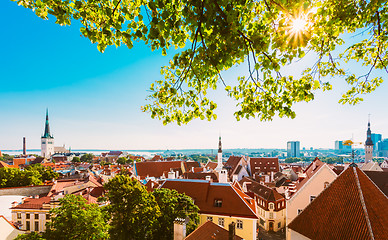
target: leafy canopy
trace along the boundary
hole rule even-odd
[[[51,221],[46,223],[47,230],[42,236],[47,239],[68,240],[74,239],[75,240],[81,239],[90,240],[100,240],[109,238],[107,219],[105,214],[97,204],[88,204],[86,200],[82,196],[70,194],[60,200],[60,206],[51,210],[50,213],[52,216]]]
[[[160,210],[158,205],[155,200],[155,197],[152,195],[135,179],[130,178],[129,176],[120,174],[104,185],[104,188],[108,191],[106,195],[110,202],[107,209],[111,217],[110,222],[110,230],[109,230],[111,239],[127,239],[131,240],[150,239],[152,238],[153,231],[157,223],[157,220],[160,215]]]
[[[121,0],[12,0],[25,7],[32,9],[40,17],[46,19],[51,15],[56,17],[56,23],[69,26],[74,19],[83,25],[80,30],[83,36],[89,38],[92,43],[97,43],[98,50],[102,52],[110,45],[133,47],[134,41],[143,41],[150,46],[152,50],[161,49],[164,56],[171,47],[183,49],[161,71],[164,79],[155,81],[150,87],[149,104],[142,107],[143,111],[150,113],[152,118],[159,118],[166,124],[174,121],[179,124],[186,123],[196,118],[211,120],[216,118],[215,111],[217,104],[207,96],[210,91],[222,87],[232,99],[236,100],[238,109],[234,114],[237,119],[257,117],[261,120],[272,120],[274,116],[295,118],[295,112],[291,109],[295,103],[314,99],[314,93],[318,90],[330,90],[331,86],[327,77],[344,77],[349,87],[340,100],[341,103],[355,104],[363,100],[359,94],[366,94],[376,89],[383,81],[381,77],[371,78],[371,72],[375,69],[387,70],[388,3],[383,0],[370,1],[356,0],[254,0]],[[310,51],[317,58],[299,76],[292,76],[284,69],[287,65],[305,56]],[[225,81],[222,77],[222,72],[245,62],[249,66],[246,74],[235,81]],[[346,70],[348,62],[357,62],[368,68],[365,75],[359,76]],[[353,38],[346,44],[344,34],[358,33],[362,31],[366,32],[365,38],[357,42]],[[338,47],[344,44],[348,47],[343,51]]]

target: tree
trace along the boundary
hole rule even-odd
[[[187,234],[191,233],[196,228],[199,221],[199,217],[198,213],[199,209],[194,203],[192,199],[186,195],[178,193],[176,190],[172,190],[164,188],[160,189],[157,189],[152,193],[155,197],[157,203],[160,209],[161,213],[157,221],[157,226],[155,231],[153,235],[154,239],[163,240],[163,239],[168,240],[174,238],[173,233],[174,228],[173,223],[176,218],[181,218],[185,219],[187,217],[190,219],[186,227]]]
[[[53,170],[50,166],[46,167],[45,167],[38,163],[38,164],[31,165],[27,167],[26,166],[26,170],[34,170],[38,171],[41,175],[41,180],[42,182],[46,181],[50,181],[53,179],[57,179],[59,176],[59,174],[53,171]]]
[[[7,162],[7,163],[12,161],[14,157],[11,155],[6,154],[2,154],[2,156],[0,156],[0,161],[2,161]]]
[[[74,156],[71,161],[72,163],[76,163],[81,162],[80,158],[76,156]]]
[[[123,164],[127,163],[127,159],[125,157],[121,157],[117,159],[117,163],[120,164],[125,165]]]
[[[41,235],[35,232],[32,232],[28,234],[20,234],[14,239],[17,240],[45,240]]]
[[[38,171],[34,169],[30,170],[21,170],[16,168],[12,168],[4,167],[5,168],[0,168],[0,188],[11,187],[27,186],[34,185],[41,185],[42,183],[42,176]]]
[[[60,206],[49,211],[52,216],[51,221],[46,224],[47,229],[43,236],[44,238],[49,239],[68,240],[75,239],[87,239],[89,240],[94,239],[98,240],[103,239],[108,239],[109,236],[108,231],[108,226],[106,217],[103,212],[97,204],[88,204],[86,200],[82,196],[69,194],[60,200]]]
[[[94,155],[90,153],[82,155],[80,159],[82,163],[83,162],[88,162],[90,163],[93,159]]]
[[[107,196],[110,202],[106,209],[111,214],[110,225],[110,230],[109,230],[111,239],[132,239],[136,240],[145,239],[151,239],[155,227],[157,223],[157,220],[160,215],[160,210],[155,200],[155,197],[151,194],[135,179],[129,177],[129,176],[119,174],[103,186],[108,191]]]
[[[293,163],[303,161],[301,158],[293,157],[289,158],[287,158],[285,159],[285,163]]]
[[[142,40],[154,50],[161,49],[164,56],[170,47],[183,49],[175,55],[168,66],[162,68],[163,80],[158,80],[150,86],[149,104],[144,106],[142,110],[151,114],[152,118],[159,118],[166,124],[171,122],[186,123],[196,118],[212,120],[216,118],[215,111],[217,104],[208,97],[208,92],[219,87],[224,88],[228,96],[236,101],[238,109],[234,114],[236,119],[256,117],[262,120],[272,120],[274,116],[294,118],[296,114],[291,108],[296,102],[311,101],[318,90],[331,90],[330,78],[344,77],[349,86],[348,91],[341,97],[340,102],[354,104],[362,101],[361,95],[375,90],[383,81],[382,77],[373,77],[372,70],[379,69],[387,72],[388,56],[388,6],[387,1],[337,0],[313,1],[243,0],[236,1],[220,0],[172,0],[168,1],[156,0],[134,1],[127,0],[83,1],[74,0],[68,1],[12,0],[23,6],[34,10],[37,16],[47,20],[49,15],[56,17],[56,23],[63,25],[70,25],[72,20],[77,20],[83,25],[80,30],[83,36],[89,38],[92,43],[97,43],[98,50],[103,52],[108,45],[133,47],[133,42]],[[287,65],[304,57],[308,52],[314,60],[307,68],[295,76],[288,74]],[[246,62],[248,69],[245,75],[238,77],[237,81],[228,81],[220,74],[232,67]],[[357,62],[366,67],[366,74],[357,75],[347,70],[349,62]],[[365,32],[365,36],[358,41],[347,36]]]

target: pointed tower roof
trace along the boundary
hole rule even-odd
[[[218,153],[222,153],[222,149],[221,136],[219,136],[219,142]]]
[[[368,120],[368,124],[367,137],[365,144],[365,145],[369,146],[374,145],[374,144],[371,138],[370,122],[370,120]]]
[[[48,114],[48,109],[46,109],[46,116],[45,127],[45,131],[42,137],[43,138],[53,138],[53,137],[50,133],[49,121]]]
[[[351,165],[334,181],[313,201],[288,225],[289,228],[311,239],[319,240],[322,239],[351,239],[355,240],[360,239],[385,239],[388,234],[388,215],[385,210],[388,209],[388,199],[374,183],[357,166]]]

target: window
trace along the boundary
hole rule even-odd
[[[207,221],[213,221],[213,217],[209,216],[207,216]]]
[[[237,220],[237,227],[236,225],[237,229],[243,229],[243,221],[241,220]]]
[[[30,214],[28,212],[26,215],[26,219],[30,219]]]
[[[39,214],[35,214],[35,219],[39,219]]]
[[[260,220],[260,225],[264,226],[265,222],[265,219],[264,221],[261,217]]]
[[[26,230],[29,231],[30,229],[30,221],[26,221]]]
[[[35,222],[35,231],[38,232],[39,230],[39,222]]]
[[[17,213],[17,219],[21,219],[21,213]]]
[[[42,144],[45,144],[45,142],[42,142]]]
[[[222,227],[224,227],[224,218],[219,218],[218,221],[218,225]]]
[[[282,228],[281,227],[281,222],[279,222],[278,225],[278,229]]]
[[[328,187],[329,186],[329,182],[325,182],[324,184],[324,188]]]
[[[317,196],[310,196],[310,202],[312,202],[316,197]]]
[[[269,209],[274,209],[274,203],[269,203]]]
[[[298,215],[304,210],[301,209],[296,210],[298,211]]]
[[[215,199],[214,202],[214,207],[222,207],[222,200],[220,199]]]
[[[274,212],[270,212],[269,214],[269,218],[272,219],[274,218],[273,213]]]

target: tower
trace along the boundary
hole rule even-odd
[[[43,135],[41,138],[41,153],[42,157],[46,158],[50,158],[53,153],[54,155],[54,139],[52,135],[50,133],[49,123],[48,114],[48,109],[46,109],[46,115],[45,130]]]
[[[216,169],[217,172],[220,172],[221,171],[223,167],[222,160],[222,150],[221,135],[219,138],[219,142],[217,158],[218,162]]]
[[[369,119],[368,121],[368,127],[367,134],[367,138],[365,142],[365,161],[366,163],[372,161],[373,152],[373,148],[374,144],[371,138],[370,121]]]
[[[23,137],[23,155],[26,156],[26,139],[27,138]]]

